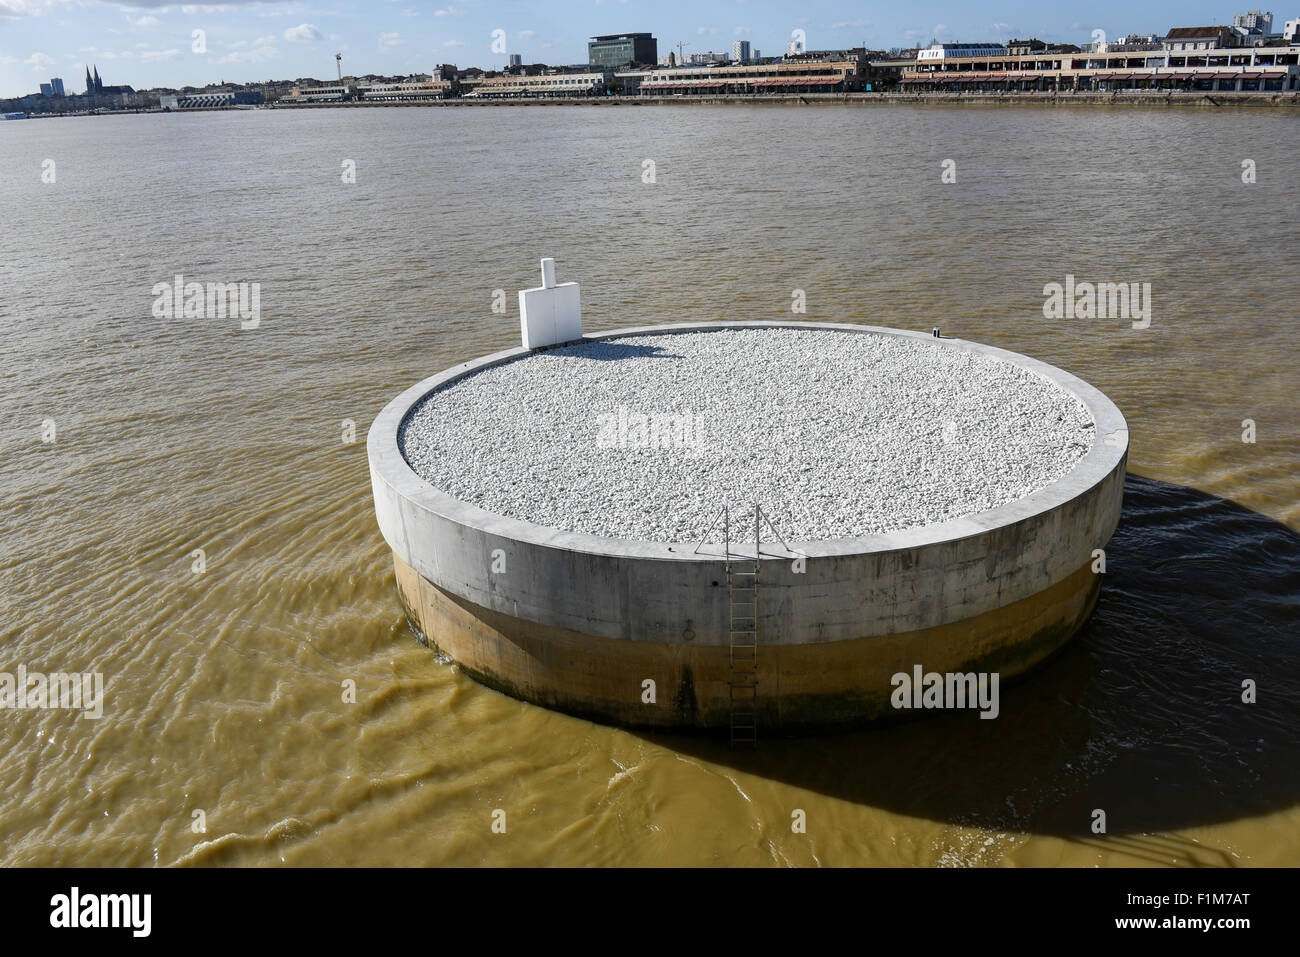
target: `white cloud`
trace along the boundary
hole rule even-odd
[[[451,16],[464,16],[464,11],[451,5],[449,5],[445,8],[436,9],[434,14],[436,17]]]
[[[466,45],[464,41],[458,40],[450,40],[442,44],[446,47],[462,47]]]
[[[0,0],[0,20],[9,19],[15,19],[27,16],[37,16],[56,7],[66,6],[66,0]]]
[[[168,61],[177,59],[180,55],[180,49],[170,49],[163,51],[145,51],[140,54],[140,58],[141,62],[148,63]]]
[[[287,28],[283,34],[285,40],[291,42],[311,42],[318,41],[324,38],[323,33],[315,26],[307,23],[303,23],[296,27]]]
[[[379,35],[379,45],[381,49],[389,49],[404,44],[405,40],[401,38],[400,33],[396,32],[384,32]]]
[[[719,28],[713,27],[699,27],[696,34],[702,36],[707,35],[715,35],[721,32]]]
[[[44,69],[54,63],[53,58],[41,52],[35,52],[23,62],[36,70]]]
[[[831,29],[838,30],[852,28],[865,28],[870,26],[870,21],[862,19],[857,19],[849,21],[841,21],[833,23]]]
[[[752,29],[745,27],[735,27],[733,33],[738,36],[750,36],[752,33]]]
[[[241,64],[262,62],[276,58],[279,52],[275,47],[260,45],[246,51],[240,51],[227,54],[217,59],[215,64]]]
[[[161,25],[161,21],[157,18],[153,16],[144,16],[131,21],[136,27],[149,27]]]
[[[517,36],[519,39],[528,40],[534,39],[537,35],[536,31],[532,30],[523,30],[518,32]]]

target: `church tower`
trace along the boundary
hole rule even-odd
[[[94,72],[94,86],[96,94],[101,94],[103,91],[103,85],[96,65]]]
[[[85,77],[86,85],[86,94],[94,94],[94,83],[91,76],[90,68],[86,67]]]

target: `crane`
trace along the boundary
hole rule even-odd
[[[681,41],[676,44],[678,52],[678,66],[683,65],[682,49],[691,43],[685,41]]]

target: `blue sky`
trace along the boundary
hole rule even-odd
[[[805,30],[808,49],[909,46],[940,40],[994,41],[1034,35],[1055,42],[1087,42],[1096,28],[1113,37],[1129,33],[1162,33],[1172,26],[1229,23],[1237,7],[1198,1],[1134,4],[1113,0],[987,3],[955,1],[900,3],[805,0],[784,3],[755,0],[397,0],[290,0],[192,5],[145,0],[0,0],[0,97],[30,93],[51,76],[63,77],[69,92],[83,91],[85,64],[97,64],[105,83],[149,87],[334,75],[333,54],[342,51],[345,74],[428,72],[435,62],[489,68],[505,65],[506,55],[492,50],[494,30],[504,31],[507,53],[521,53],[525,62],[584,63],[587,38],[593,34],[635,31],[653,32],[664,55],[681,40],[687,52],[728,50],[735,39],[745,39],[766,55],[780,54],[796,28]],[[1295,12],[1276,8],[1275,29]]]

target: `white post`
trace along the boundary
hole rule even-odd
[[[525,348],[534,349],[579,340],[582,336],[580,290],[579,283],[555,284],[554,259],[544,257],[541,261],[542,286],[519,291],[522,343]]]

